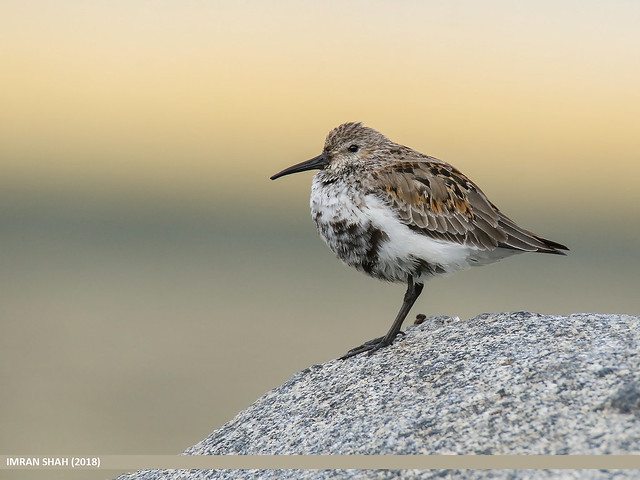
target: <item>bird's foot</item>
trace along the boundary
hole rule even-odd
[[[386,337],[379,337],[368,341],[363,344],[348,351],[347,353],[340,357],[341,360],[345,360],[356,355],[366,352],[370,355],[374,352],[393,343],[393,340],[386,340]],[[397,334],[402,335],[406,335],[402,330]]]

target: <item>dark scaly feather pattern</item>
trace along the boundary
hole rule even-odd
[[[475,184],[455,168],[435,158],[420,154],[403,146],[405,160],[384,165],[371,172],[374,181],[368,184],[372,192],[381,197],[396,213],[399,219],[411,229],[435,239],[476,247],[483,250],[503,248],[521,251],[563,254],[564,246],[539,236],[518,226],[498,209]]]

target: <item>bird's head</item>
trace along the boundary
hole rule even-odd
[[[375,158],[375,153],[391,142],[379,132],[360,123],[351,122],[343,124],[333,129],[327,136],[323,150],[321,154],[311,159],[292,166],[272,176],[272,180],[291,174],[309,170],[326,170],[330,172],[338,172],[353,168],[363,167],[369,163],[371,158]]]

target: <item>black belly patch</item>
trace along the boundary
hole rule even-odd
[[[424,274],[432,275],[443,274],[447,272],[440,264],[430,263],[420,258],[412,257],[415,262],[415,268],[412,274],[415,277],[419,277]]]
[[[369,274],[375,276],[374,270],[378,263],[379,257],[379,251],[381,244],[389,240],[388,235],[383,231],[374,227],[370,227],[366,232],[368,249],[367,247],[361,266],[364,271]]]

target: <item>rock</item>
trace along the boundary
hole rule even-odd
[[[408,454],[640,454],[640,317],[621,315],[578,314],[562,316],[518,312],[482,315],[466,321],[436,316],[410,327],[394,344],[371,355],[360,355],[344,361],[334,360],[307,368],[265,395],[198,444],[186,450],[184,454]],[[237,479],[328,478],[456,478],[461,472],[437,470],[413,471],[387,470],[231,470],[169,471],[149,470],[121,476],[120,480],[168,478]],[[464,478],[556,478],[550,470],[466,470]],[[632,478],[633,471],[563,470],[563,478]]]

